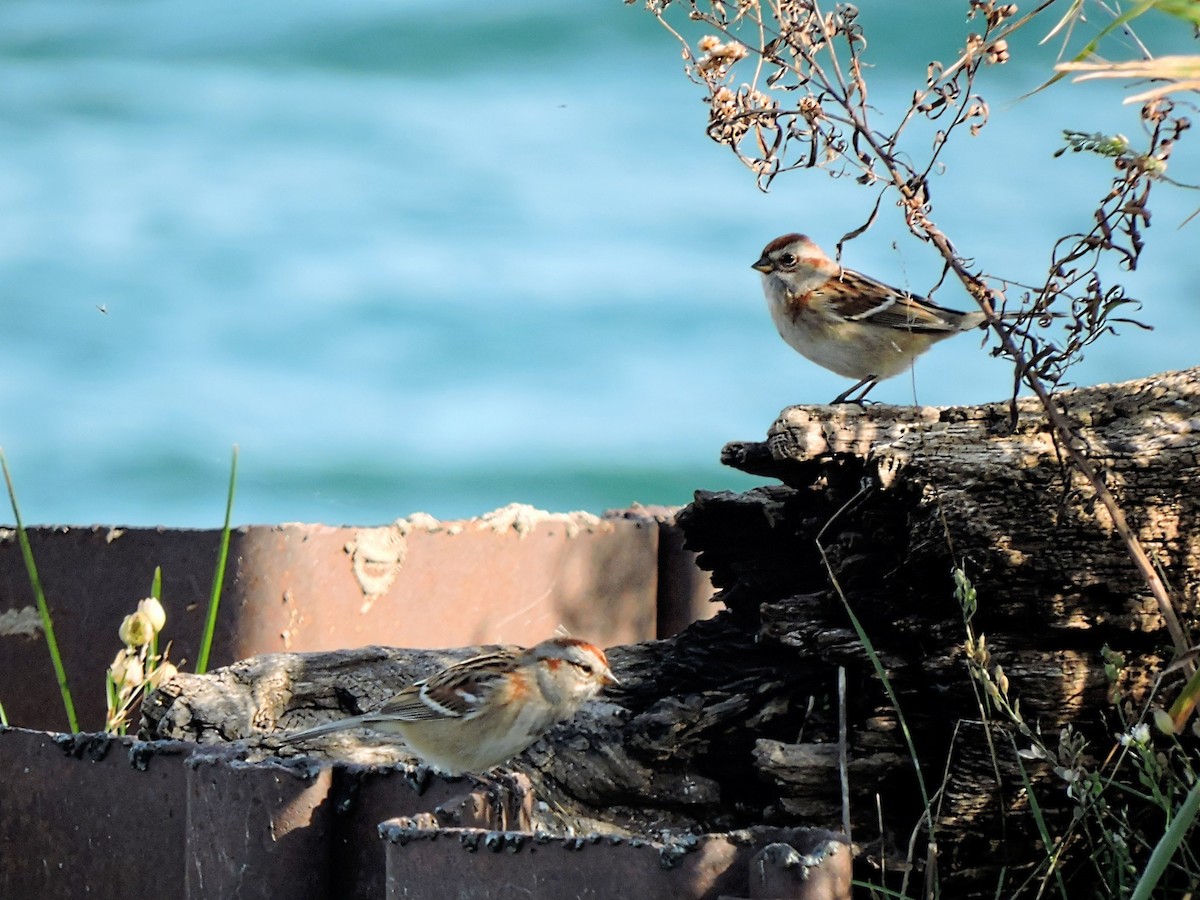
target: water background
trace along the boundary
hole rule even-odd
[[[701,91],[683,78],[677,45],[640,6],[536,0],[465,0],[447,7],[390,0],[186,3],[181,0],[8,0],[0,10],[0,432],[27,523],[213,526],[220,523],[232,444],[241,447],[235,522],[383,523],[421,509],[441,518],[468,517],[516,500],[555,510],[686,502],[694,491],[756,484],[716,462],[726,440],[758,439],[785,405],[826,401],[848,385],[791,352],[773,331],[751,263],[769,238],[802,229],[828,248],[867,216],[875,194],[813,172],[781,177],[765,196],[731,154],[707,140]],[[1063,130],[1139,132],[1117,84],[1056,88],[1017,102],[1046,76],[1055,49],[1035,51],[1032,31],[986,85],[994,119],[979,138],[954,148],[932,190],[938,223],[987,270],[1035,282],[1056,235],[1083,227],[1109,182],[1109,164],[1095,157],[1051,158]],[[1079,385],[1138,377],[1199,362],[1200,221],[1179,227],[1200,202],[1200,192],[1157,188],[1143,265],[1125,281],[1156,330],[1102,341],[1074,373]],[[931,58],[949,60],[964,41],[966,2],[861,2],[865,24],[886,26],[868,50],[875,103],[885,117],[912,93]],[[971,336],[944,343],[872,396],[892,403],[971,404],[1007,397],[1012,374]],[[878,227],[846,249],[845,264],[923,293],[939,279],[936,254],[906,235],[897,211],[885,204]],[[1143,37],[1161,52],[1198,52],[1180,25],[1146,17]],[[1200,183],[1199,134],[1172,159],[1171,175]],[[963,309],[971,301],[951,284],[936,299]]]

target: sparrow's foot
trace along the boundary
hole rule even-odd
[[[878,382],[877,376],[873,375],[869,375],[852,386],[833,400],[830,405],[834,405],[844,403],[854,403],[861,406],[865,405],[864,401],[866,396]],[[856,398],[851,396],[861,388],[862,389]]]

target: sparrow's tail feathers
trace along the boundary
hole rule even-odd
[[[284,743],[292,743],[334,732],[362,726],[367,716],[356,716],[348,718],[336,720],[319,725],[297,732],[280,736],[280,740]]]

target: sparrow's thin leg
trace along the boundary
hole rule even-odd
[[[872,374],[864,378],[855,384],[831,401],[831,405],[849,402],[856,403],[861,405],[867,393],[877,384],[878,380],[876,376]],[[851,395],[865,386],[860,396],[850,400]]]

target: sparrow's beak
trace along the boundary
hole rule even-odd
[[[601,681],[604,686],[613,686],[621,684],[612,672],[611,669],[606,669],[601,675]]]
[[[773,264],[764,253],[752,266],[752,268],[764,274],[770,272],[773,268]]]

